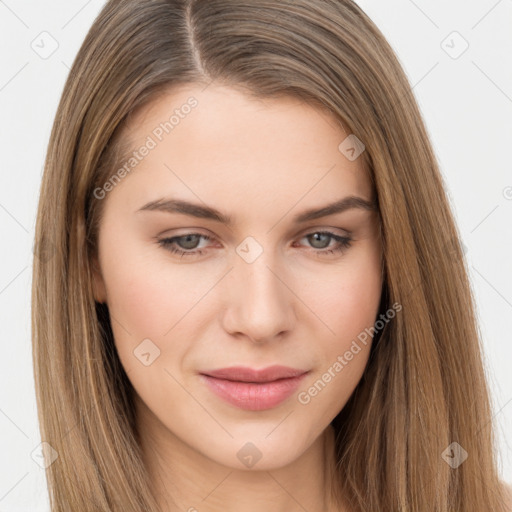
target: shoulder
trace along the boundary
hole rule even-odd
[[[502,482],[504,491],[505,499],[505,503],[507,512],[512,512],[512,484],[506,483],[507,482]]]

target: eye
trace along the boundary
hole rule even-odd
[[[201,250],[195,250],[198,242],[201,238],[205,240],[211,240],[211,237],[197,233],[187,233],[187,234],[170,238],[166,238],[159,240],[159,244],[171,252],[182,256],[187,255],[203,254]],[[183,249],[175,246],[180,245]]]
[[[341,252],[349,248],[352,242],[352,238],[347,236],[341,236],[328,231],[315,231],[304,236],[313,247],[323,249],[327,248],[332,240],[336,242],[334,246],[326,250],[318,251],[314,251],[323,254],[329,254]]]
[[[326,254],[339,253],[349,248],[352,242],[352,238],[347,236],[341,236],[328,231],[315,231],[304,236],[300,239],[307,239],[314,249],[320,249],[313,252],[323,255]],[[202,250],[197,248],[201,239],[208,241],[213,239],[211,237],[197,233],[189,233],[169,238],[165,238],[158,241],[161,246],[172,253],[182,256],[194,256],[203,254]],[[334,246],[329,248],[332,239],[336,242]]]

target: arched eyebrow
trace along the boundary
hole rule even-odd
[[[343,212],[352,209],[360,209],[370,211],[375,211],[379,210],[375,201],[370,201],[361,197],[351,195],[320,208],[313,208],[295,216],[293,219],[293,223],[300,223]]]
[[[178,199],[164,198],[149,202],[136,211],[156,211],[181,214],[199,218],[212,220],[229,226],[233,225],[234,221],[233,217],[221,212],[217,209],[207,205],[195,203]],[[368,211],[377,211],[377,204],[364,198],[352,195],[318,208],[312,208],[294,216],[292,220],[293,224],[298,224],[343,212],[352,209],[360,209]]]

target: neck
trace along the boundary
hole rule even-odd
[[[178,510],[209,512],[254,512],[264,510],[282,512],[299,509],[311,512],[347,512],[346,508],[342,507],[335,483],[335,453],[334,430],[330,425],[300,457],[286,466],[271,470],[241,470],[222,465],[207,457],[173,435],[144,405],[139,403],[138,424],[144,461],[148,470],[155,495],[162,511]]]

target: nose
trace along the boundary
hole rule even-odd
[[[234,336],[245,337],[254,342],[268,342],[292,330],[296,321],[295,308],[296,298],[289,286],[287,277],[289,273],[264,251],[254,262],[248,263],[241,258],[236,258],[233,269],[229,274],[225,284],[225,294],[227,305],[223,319],[224,329]]]

